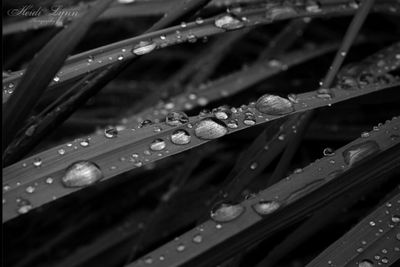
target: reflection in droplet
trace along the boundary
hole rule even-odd
[[[67,168],[65,174],[62,178],[62,182],[65,187],[81,187],[90,185],[102,179],[103,178],[103,174],[99,167],[95,163],[88,161],[80,161],[73,164]]]

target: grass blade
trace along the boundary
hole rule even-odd
[[[104,0],[90,10],[87,15],[69,25],[67,28],[58,34],[38,53],[36,58],[32,61],[17,87],[10,100],[3,109],[3,129],[5,129],[2,141],[3,151],[10,142],[33,108],[48,85],[64,62],[68,55],[84,35],[99,14],[103,12],[112,1],[110,0]],[[50,65],[52,68],[45,68]],[[47,69],[47,71],[42,70]]]
[[[330,263],[339,266],[374,266],[383,264],[394,265],[400,259],[400,255],[397,244],[399,239],[398,224],[400,208],[400,192],[398,187],[393,191],[396,195],[366,217],[341,238],[334,243],[317,257],[308,264],[307,267],[324,265]],[[346,243],[346,246],[341,245]]]
[[[55,147],[14,164],[4,169],[3,188],[6,184],[7,189],[4,195],[6,203],[3,207],[3,220],[8,220],[22,214],[19,204],[11,200],[18,198],[23,198],[29,201],[29,208],[41,206],[55,198],[69,194],[82,188],[76,187],[65,187],[61,181],[67,167],[79,159],[94,162],[99,166],[103,180],[108,179],[122,173],[140,166],[203,144],[211,140],[197,137],[195,132],[200,122],[208,120],[214,116],[190,117],[189,123],[181,126],[168,126],[163,123],[149,127],[139,128],[132,133],[131,128],[119,132],[117,138],[111,138],[116,136],[115,130],[109,130],[105,136],[93,136],[84,140],[76,140],[68,144]],[[282,115],[269,115],[259,112],[252,104],[244,110],[240,108],[230,118],[238,126],[229,130],[229,134],[252,126],[244,124],[250,111],[254,116],[255,121],[254,125],[264,123],[297,113],[343,101],[352,98],[400,85],[396,83],[383,86],[372,85],[356,90],[344,90],[337,88],[330,89],[335,97],[328,99],[313,91],[297,95],[297,103],[293,103],[293,112]],[[171,135],[178,130],[184,130],[190,137],[188,145],[176,145],[170,142]],[[162,148],[152,152],[148,150],[151,144],[156,141]],[[26,187],[33,187],[40,193],[31,194],[26,191]],[[50,186],[46,181],[49,176],[53,181]],[[162,153],[168,143],[168,153]],[[228,129],[223,126],[227,134]],[[139,155],[132,156],[132,152]],[[227,125],[221,121],[222,125]]]
[[[300,173],[292,175],[286,179],[266,189],[253,198],[244,201],[239,205],[244,208],[241,215],[225,223],[221,223],[210,220],[180,236],[178,240],[172,241],[146,255],[140,260],[128,266],[146,266],[145,260],[149,258],[153,259],[153,266],[208,266],[216,264],[240,251],[244,248],[267,237],[272,233],[288,225],[303,218],[313,210],[318,208],[344,193],[349,192],[361,184],[366,184],[379,177],[399,168],[400,164],[397,159],[400,155],[400,146],[398,137],[394,142],[388,135],[383,133],[378,137],[378,132],[370,132],[371,141],[379,143],[380,152],[376,155],[368,157],[349,167],[342,168],[339,166],[345,166],[348,161],[343,158],[348,150],[355,149],[366,142],[365,138],[361,138],[337,150],[335,155],[315,162],[307,167]],[[266,203],[278,203],[275,209],[271,209],[269,213],[260,216],[254,209],[254,205],[258,205],[262,201],[270,201]],[[200,234],[203,238],[203,242],[199,244],[192,242],[193,237]],[[393,129],[391,123],[397,124],[400,119],[394,118],[389,124],[385,125],[385,129]],[[164,261],[159,260],[160,255],[164,255]],[[376,162],[377,157],[382,161]]]

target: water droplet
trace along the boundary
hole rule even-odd
[[[185,250],[185,246],[182,244],[181,244],[177,246],[176,250],[179,252],[181,252]]]
[[[334,149],[332,149],[328,147],[329,148],[325,148],[323,151],[323,155],[326,156],[331,156],[335,155],[334,151],[332,150]]]
[[[61,79],[57,76],[56,75],[53,79],[54,82],[59,82],[60,80]]]
[[[288,97],[289,101],[293,102],[294,103],[298,103],[298,98],[296,94],[289,94]]]
[[[147,257],[144,259],[144,263],[147,264],[152,264],[153,263],[153,259],[151,257]]]
[[[141,128],[154,124],[153,123],[151,120],[145,119],[147,120],[143,120],[138,127]]]
[[[194,236],[192,240],[194,243],[201,243],[203,241],[203,237],[199,234],[198,234]]]
[[[213,208],[210,215],[213,220],[217,222],[228,222],[233,220],[240,216],[245,210],[245,208],[239,204],[222,203]]]
[[[160,151],[164,149],[165,149],[166,145],[166,142],[164,140],[160,139],[157,139],[153,141],[150,145],[150,149],[154,151]]]
[[[318,13],[322,11],[318,2],[316,1],[312,1],[306,6],[306,10],[309,12],[314,13]]]
[[[244,118],[243,123],[248,126],[251,126],[256,124],[256,119],[254,114],[249,112],[247,113],[246,113]]]
[[[175,111],[168,113],[166,117],[166,124],[170,126],[176,126],[184,124],[188,122],[189,120],[188,116],[183,112],[179,111]]]
[[[203,24],[204,20],[200,17],[198,17],[197,19],[196,17],[195,23],[199,25],[202,24]]]
[[[90,143],[89,144],[89,139],[85,139],[80,141],[80,145],[83,147],[88,147]]]
[[[258,163],[257,162],[253,162],[250,166],[251,171],[252,170],[254,170],[258,167]]]
[[[227,107],[221,107],[217,108],[217,109],[213,111],[214,115],[217,119],[224,120],[229,119],[230,115],[231,117],[231,112],[229,108]]]
[[[133,54],[138,55],[143,55],[149,53],[155,49],[156,48],[156,44],[154,42],[142,41],[137,45],[136,45],[132,51]]]
[[[52,179],[54,178],[49,177],[47,179],[46,177],[45,183],[50,184],[52,184],[54,180]]]
[[[34,193],[35,189],[36,188],[32,186],[28,186],[25,191],[30,194]]]
[[[374,263],[373,265],[372,261],[368,260],[362,260],[358,265],[358,267],[374,267]]]
[[[374,154],[380,150],[379,145],[374,141],[367,141],[367,142],[356,144],[350,147],[343,152],[344,162],[350,166],[351,166],[357,162],[373,154]]]
[[[368,138],[370,136],[369,132],[363,132],[362,134],[361,132],[361,137],[364,138]]]
[[[114,138],[118,136],[118,130],[115,128],[113,127],[109,127],[105,129],[104,131],[104,135],[106,138],[110,138],[108,139]]]
[[[329,99],[333,98],[333,92],[329,89],[323,88],[319,88],[321,89],[318,89],[316,93],[317,93],[316,97],[323,99]]]
[[[34,158],[33,161],[33,165],[37,168],[41,167],[42,166],[42,162],[41,158]]]
[[[64,155],[65,154],[65,150],[63,149],[59,149],[58,152],[59,155]]]
[[[280,205],[278,202],[274,201],[266,201],[262,200],[252,206],[253,208],[258,214],[263,215],[267,215],[272,213],[279,209]]]
[[[197,137],[201,139],[210,140],[222,137],[223,136],[227,133],[227,129],[224,123],[221,121],[217,119],[213,118],[207,118],[200,121],[195,125],[194,132]]]
[[[243,27],[244,27],[244,23],[238,18],[233,17],[232,15],[226,14],[219,17],[215,20],[214,25],[219,28],[227,30],[232,30],[239,29]]]
[[[234,119],[232,120],[231,120],[227,122],[227,127],[231,129],[234,129],[238,128],[238,121]]]
[[[17,211],[20,214],[25,214],[31,210],[32,209],[32,205],[31,205],[28,200],[27,203],[19,207]]]
[[[12,188],[10,186],[6,184],[6,185],[3,186],[3,191],[5,191],[5,192],[10,190]]]
[[[391,219],[392,222],[395,223],[399,223],[400,221],[400,216],[398,215],[393,215]]]
[[[265,94],[258,99],[256,103],[256,108],[259,112],[270,115],[283,115],[294,111],[293,105],[292,102],[286,99],[279,96],[267,94]]]
[[[171,137],[171,141],[173,144],[180,145],[184,145],[190,143],[191,139],[191,137],[189,133],[187,131],[183,130],[179,129],[181,130],[176,130],[176,131],[172,133]]]
[[[65,174],[62,178],[62,182],[64,186],[69,187],[81,187],[90,185],[102,179],[103,178],[103,174],[99,167],[96,164],[89,161],[81,161],[74,163],[67,168]]]
[[[121,55],[119,55],[117,58],[118,61],[121,61],[125,58]]]

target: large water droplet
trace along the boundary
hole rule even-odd
[[[374,141],[366,141],[366,142],[354,145],[350,147],[344,151],[343,152],[344,161],[350,166],[371,155],[374,154],[380,150],[379,145]]]
[[[187,131],[183,130],[179,129],[181,130],[176,130],[176,131],[172,133],[171,138],[171,142],[174,144],[180,145],[184,145],[190,143],[191,139],[191,137],[189,133]]]
[[[207,118],[198,122],[195,126],[194,132],[197,137],[201,139],[210,140],[218,138],[223,136],[227,133],[227,129],[224,123],[221,121],[217,119],[213,118]]]
[[[214,23],[216,27],[221,28],[227,30],[233,30],[238,29],[244,27],[244,23],[238,18],[231,16],[233,15],[226,14],[217,18]]]
[[[142,41],[137,45],[136,45],[132,51],[133,54],[138,55],[143,55],[149,53],[155,49],[156,48],[156,44],[154,42]]]
[[[166,146],[166,142],[164,140],[160,139],[157,139],[153,141],[150,145],[150,149],[154,151],[159,151],[163,150]]]
[[[368,260],[362,260],[358,265],[358,267],[374,267],[374,263],[373,265],[372,261]]]
[[[259,214],[262,215],[267,215],[272,213],[279,209],[280,205],[278,202],[274,201],[268,201],[262,200],[252,206],[255,211]]]
[[[245,208],[239,204],[236,204],[222,203],[213,208],[210,215],[213,220],[217,222],[228,222],[235,219],[241,215],[245,210]]]
[[[62,182],[64,186],[69,187],[81,187],[90,185],[102,179],[103,178],[103,174],[99,167],[96,164],[89,161],[81,161],[74,163],[66,169],[66,173],[62,178]]]
[[[231,117],[231,112],[229,108],[227,107],[220,107],[214,110],[213,111],[214,115],[217,119],[224,120],[229,119],[230,115]]]
[[[172,126],[176,126],[184,124],[188,122],[189,120],[188,116],[183,112],[179,111],[175,111],[168,113],[166,117],[166,124]]]
[[[256,103],[256,108],[259,112],[270,115],[283,115],[294,111],[293,105],[292,102],[286,99],[279,96],[267,94],[265,94],[258,99]]]

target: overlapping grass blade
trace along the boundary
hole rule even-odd
[[[234,213],[230,219],[224,222],[209,220],[182,235],[177,239],[166,244],[146,255],[141,259],[128,266],[146,266],[146,259],[152,259],[153,266],[208,266],[217,264],[241,251],[248,246],[264,239],[282,229],[302,219],[314,210],[324,206],[332,200],[352,191],[359,186],[369,184],[377,177],[383,177],[400,168],[400,163],[397,159],[400,155],[400,148],[399,138],[392,138],[399,130],[399,118],[394,118],[377,131],[370,132],[366,135],[335,151],[335,155],[316,161],[305,168],[299,173],[294,174],[259,193],[254,197],[239,203],[240,213]],[[192,240],[198,235],[202,235],[202,242],[197,243]],[[354,157],[354,151],[361,153]],[[159,256],[164,256],[161,261]]]
[[[30,64],[27,70],[22,76],[21,81],[17,86],[15,91],[9,101],[3,109],[3,129],[5,129],[2,140],[3,151],[10,142],[36,104],[42,94],[61,66],[63,65],[64,61],[85,34],[98,15],[102,13],[112,1],[110,0],[104,0],[99,4],[91,8],[87,15],[75,21],[52,39],[37,55],[35,59]],[[53,66],[50,68],[46,67]]]
[[[179,126],[169,126],[164,123],[152,125],[134,130],[130,129],[123,130],[116,135],[115,130],[110,130],[103,136],[95,136],[82,140],[76,140],[65,145],[58,146],[11,165],[3,170],[3,187],[7,189],[4,196],[6,202],[3,206],[3,222],[21,214],[26,208],[21,211],[20,204],[29,202],[28,209],[38,207],[51,201],[55,198],[64,196],[80,189],[79,187],[65,187],[61,181],[67,167],[79,160],[94,162],[101,169],[101,177],[105,180],[132,169],[206,143],[215,137],[205,138],[201,136],[196,136],[196,127],[201,121],[208,120],[210,116],[198,116],[189,118],[189,123]],[[374,84],[353,90],[345,90],[338,88],[330,89],[332,97],[327,99],[325,95],[321,95],[314,91],[298,94],[293,105],[293,111],[282,115],[270,115],[259,112],[253,103],[246,107],[235,110],[229,120],[234,120],[235,127],[227,128],[225,122],[220,122],[222,134],[231,133],[251,127],[245,124],[247,113],[251,113],[255,116],[253,125],[264,123],[297,113],[329,105],[349,99],[394,87],[399,86],[399,82],[391,84],[381,85]],[[184,144],[175,144],[170,141],[173,134],[177,134],[177,130],[184,130],[175,137],[184,138]],[[15,198],[21,198],[27,201],[15,203]],[[154,150],[150,152],[151,144],[158,144]],[[35,188],[36,194],[31,194],[29,188]],[[46,181],[50,176],[53,182],[49,185]]]
[[[331,245],[318,256],[309,263],[307,267],[324,265],[327,263],[337,266],[377,266],[383,264],[390,266],[395,266],[396,261],[400,260],[400,255],[398,246],[399,238],[398,226],[400,218],[400,191],[397,187],[393,193],[397,194],[366,217],[342,237]]]
[[[186,41],[222,33],[226,31],[225,27],[231,27],[223,25],[216,27],[216,22],[223,22],[226,16],[234,16],[238,18],[235,23],[239,23],[236,29],[271,23],[282,20],[305,17],[342,16],[353,14],[356,10],[350,6],[344,5],[329,5],[321,7],[319,12],[308,11],[306,6],[286,7],[275,6],[264,8],[245,8],[231,14],[224,14],[206,19],[200,24],[193,22],[185,24],[185,27],[177,26],[168,28],[145,34],[84,52],[70,57],[57,75],[57,82],[53,81],[50,85],[58,85],[70,80],[75,79],[90,72],[103,68],[109,65],[129,60],[138,56],[132,53],[132,48],[138,45],[142,47],[146,47],[146,53],[158,48],[162,48],[180,43]],[[388,10],[393,13],[400,9],[394,9],[393,5],[399,4],[397,2],[393,3],[389,0],[380,2],[373,9],[377,11]],[[3,87],[7,88],[12,83],[14,87],[19,83],[20,75],[25,72],[22,70],[17,72],[11,77],[3,79]],[[3,91],[3,102],[8,100],[9,94]],[[243,16],[247,20],[242,20]],[[175,33],[179,30],[179,34]]]

